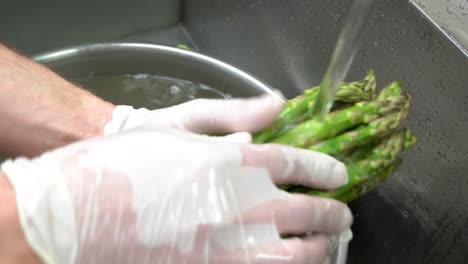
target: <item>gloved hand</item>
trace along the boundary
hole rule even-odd
[[[323,188],[336,188],[347,181],[345,166],[329,156],[311,151],[276,145],[255,145],[237,142],[228,137],[208,137],[154,123],[113,135],[84,141],[50,152],[31,160],[23,158],[3,163],[2,169],[10,180],[16,192],[21,224],[28,241],[37,254],[47,263],[326,263],[329,236],[349,228],[352,219],[349,209],[342,203],[332,200],[298,194],[288,194],[276,188],[275,184],[300,184]],[[234,124],[226,123],[225,119],[213,118],[209,123],[197,122],[204,117],[195,115],[196,119],[168,119],[173,127],[188,128],[209,133],[216,131],[224,133],[247,130],[257,125],[248,122]],[[303,234],[312,232],[316,235],[300,238],[281,239],[280,234]],[[244,108],[244,118],[249,119],[247,113],[259,111],[239,101]],[[171,112],[175,118],[179,111]],[[229,120],[237,118],[233,114]]]
[[[243,142],[252,140],[249,132],[256,132],[268,126],[281,112],[284,102],[280,95],[264,95],[262,96],[246,99],[232,99],[228,100],[218,99],[197,99],[178,105],[166,108],[154,110],[149,110],[144,108],[136,109],[130,106],[121,105],[116,106],[112,114],[112,120],[104,127],[104,135],[109,135],[123,131],[146,124],[167,126],[200,134],[224,134],[228,132],[236,132],[228,138],[236,141]]]

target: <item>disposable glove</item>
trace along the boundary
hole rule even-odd
[[[246,99],[232,99],[228,100],[218,99],[197,99],[178,105],[166,108],[154,110],[149,110],[144,108],[136,109],[130,106],[120,105],[115,107],[111,121],[104,127],[104,135],[109,135],[146,124],[167,126],[200,134],[224,134],[230,132],[236,132],[230,137],[232,140],[247,141],[251,140],[249,132],[256,132],[268,126],[281,112],[284,102],[280,95],[265,95]]]
[[[158,125],[145,125],[121,133],[80,142],[46,153],[35,159],[20,158],[2,163],[2,169],[15,189],[21,224],[28,242],[45,263],[292,263],[327,263],[330,235],[349,229],[352,219],[349,209],[338,201],[297,194],[288,194],[278,189],[276,184],[300,184],[323,188],[336,188],[347,181],[345,166],[329,156],[314,152],[276,145],[255,145],[237,142],[231,138],[203,136],[179,129]],[[197,127],[198,121],[176,123],[172,125],[183,125],[192,129],[223,128],[230,125],[219,119],[214,119],[203,127]],[[299,235],[315,233],[301,238],[283,239],[280,235]],[[235,131],[250,128],[239,123],[229,128]]]

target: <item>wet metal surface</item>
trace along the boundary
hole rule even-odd
[[[362,78],[367,68],[375,68],[380,88],[391,80],[403,79],[404,89],[414,96],[412,112],[407,124],[418,136],[419,142],[415,148],[405,153],[405,162],[398,172],[385,184],[374,192],[353,203],[352,208],[355,214],[354,237],[349,250],[349,263],[463,263],[468,261],[468,193],[468,143],[466,136],[468,129],[468,59],[462,50],[449,39],[410,2],[396,1],[381,1],[368,27],[365,39],[348,79],[353,80]],[[293,97],[302,89],[319,83],[349,5],[344,1],[235,1],[224,2],[211,0],[198,0],[187,6],[187,27],[201,50],[255,74],[275,87],[283,89],[288,96]]]

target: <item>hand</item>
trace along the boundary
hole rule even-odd
[[[138,109],[128,106],[117,106],[113,112],[111,121],[104,127],[104,135],[109,135],[123,131],[146,124],[155,125],[167,126],[200,134],[223,134],[231,132],[237,132],[229,138],[242,142],[251,140],[250,132],[256,132],[271,124],[280,113],[284,103],[280,96],[265,95],[246,99],[234,99],[228,100],[216,99],[197,99],[178,105],[166,108],[151,111],[144,108]]]
[[[0,263],[5,264],[15,263],[34,264],[42,263],[41,262],[37,255],[32,250],[30,246],[27,242],[20,224],[17,209],[16,199],[14,190],[8,180],[2,172],[0,172],[0,252]]]
[[[332,200],[296,194],[287,194],[276,188],[274,184],[301,184],[323,188],[336,188],[347,181],[345,166],[331,157],[316,152],[275,145],[253,145],[245,143],[234,143],[230,138],[201,136],[183,130],[157,126],[145,126],[115,135],[83,141],[45,154],[32,160],[22,158],[4,163],[2,168],[16,191],[18,210],[24,232],[30,245],[45,263],[172,263],[244,263],[322,263],[326,261],[330,235],[346,230],[353,220],[345,204]],[[318,234],[304,238],[281,239],[279,234],[304,234],[310,232]],[[221,124],[212,123],[212,127],[222,128]]]

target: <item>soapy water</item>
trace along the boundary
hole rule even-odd
[[[226,99],[231,98],[231,95],[201,83],[163,76],[144,74],[113,75],[91,76],[86,78],[76,79],[71,79],[73,82],[90,91],[97,96],[114,104],[119,105],[130,105],[136,108],[144,107],[150,109],[157,109],[179,104],[198,98],[213,98]]]

